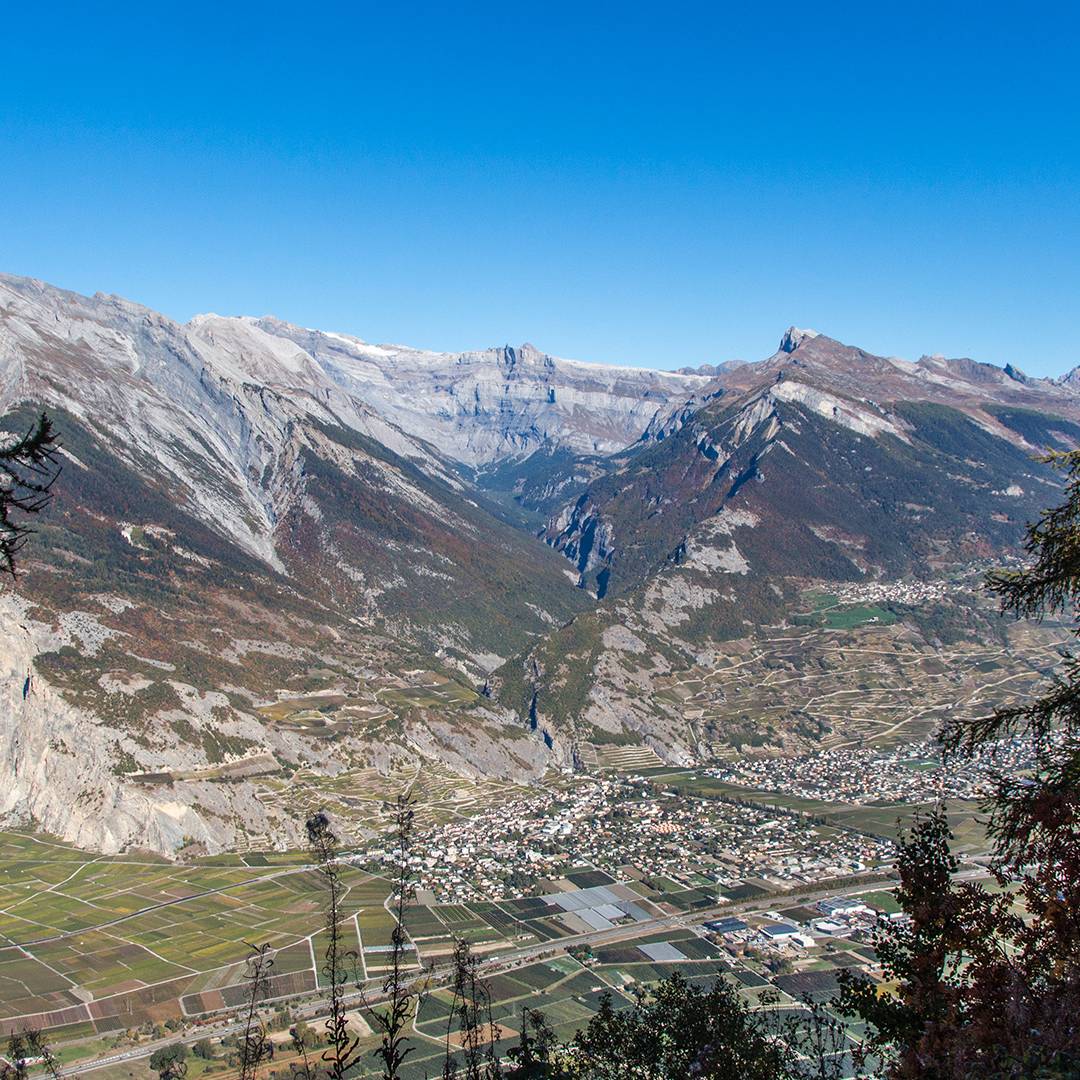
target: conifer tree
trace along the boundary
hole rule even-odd
[[[949,831],[942,810],[917,824],[900,849],[901,905],[912,924],[882,928],[876,945],[887,973],[899,981],[895,993],[879,995],[848,979],[840,1005],[870,1023],[869,1045],[886,1059],[886,1076],[939,1078],[1012,1077],[1062,1078],[1080,1076],[1080,658],[1074,646],[1062,649],[1059,668],[1044,693],[1022,704],[976,719],[954,718],[941,733],[947,756],[993,753],[996,739],[1018,738],[1030,751],[1033,767],[1021,776],[998,774],[986,804],[995,857],[993,869],[1000,890],[996,896],[972,883],[955,883]],[[1080,637],[1080,450],[1044,458],[1065,474],[1064,501],[1027,528],[1027,567],[991,573],[986,585],[1000,600],[1003,613],[1021,618],[1066,620],[1072,641]]]
[[[34,425],[23,435],[0,446],[0,570],[14,577],[16,573],[16,556],[33,531],[24,516],[38,514],[50,501],[52,487],[60,471],[57,463],[58,445],[51,421],[43,412]]]

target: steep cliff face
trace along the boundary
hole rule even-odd
[[[487,515],[449,458],[405,432],[342,388],[296,345],[242,320],[201,319],[186,327],[116,297],[81,298],[30,281],[0,280],[0,368],[4,371],[2,410],[43,406],[65,418],[64,446],[71,469],[63,513],[82,510],[107,520],[118,534],[126,527],[150,528],[209,530],[229,549],[219,562],[245,556],[315,597],[366,617],[404,617],[414,629],[426,624],[455,639],[460,656],[477,661],[499,643],[515,645],[516,622],[526,634],[538,631],[577,603],[556,559],[531,540]],[[512,587],[542,615],[498,599],[499,588]],[[184,517],[182,522],[143,520],[155,499],[159,518]],[[478,616],[481,603],[489,612],[497,631]],[[79,446],[97,461],[93,470],[79,456]]]
[[[711,381],[709,376],[594,364],[552,357],[529,344],[453,354],[371,344],[350,337],[307,330],[270,319],[254,321],[205,319],[195,322],[199,335],[262,331],[296,344],[338,385],[413,436],[427,441],[453,460],[482,469],[508,458],[524,458],[538,449],[565,449],[577,454],[609,454],[635,443],[651,424],[657,423]]]
[[[149,788],[131,783],[124,775],[124,755],[117,750],[125,736],[121,728],[101,723],[101,717],[72,701],[36,669],[36,658],[64,649],[92,650],[100,633],[110,633],[89,613],[61,620],[58,626],[34,619],[32,605],[13,594],[0,595],[0,712],[0,769],[5,780],[0,787],[0,813],[10,820],[36,824],[87,849],[114,853],[132,845],[169,853],[192,841],[204,842],[210,849],[243,841],[247,835],[295,835],[295,823],[274,819],[244,785],[202,783]],[[169,755],[192,767],[204,762],[200,754]],[[133,685],[113,670],[118,687]]]

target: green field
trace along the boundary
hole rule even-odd
[[[275,951],[272,971],[276,995],[314,990],[322,981],[324,884],[302,853],[246,853],[179,864],[145,855],[96,856],[46,836],[0,831],[0,1026],[33,1024],[83,1035],[110,1032],[185,1014],[191,1016],[237,1005],[242,995],[247,942],[268,943]],[[484,954],[562,937],[570,932],[551,917],[551,909],[542,901],[411,907],[407,925],[417,956],[438,959],[450,953],[455,936],[469,939]],[[355,951],[359,976],[377,979],[384,968],[395,920],[384,904],[390,888],[383,878],[348,865],[343,870],[342,934],[347,948]]]
[[[51,1030],[66,1062],[108,1053],[127,1029],[159,1023],[169,1018],[238,1008],[244,999],[243,968],[247,940],[268,941],[274,946],[273,991],[276,996],[313,993],[323,986],[322,882],[297,853],[220,856],[185,866],[142,856],[92,856],[44,836],[0,832],[0,909],[5,920],[0,952],[0,1023],[23,1024],[31,1015]],[[626,937],[571,956],[558,950],[558,939],[568,933],[541,896],[507,901],[411,907],[406,924],[419,956],[438,960],[448,952],[455,936],[467,936],[485,957],[496,957],[514,945],[552,942],[553,955],[489,973],[493,1017],[502,1029],[501,1049],[515,1040],[524,1006],[542,1009],[559,1038],[569,1039],[593,1017],[607,992],[619,1008],[632,1002],[634,990],[678,972],[697,985],[728,979],[753,1006],[770,987],[769,973],[756,962],[735,958],[693,929],[626,928]],[[360,977],[380,978],[394,921],[384,904],[389,888],[381,877],[345,866],[342,935],[347,949],[355,950]],[[452,1000],[448,990],[436,988],[424,998],[415,1027],[417,1047],[403,1076],[413,1080],[440,1072]],[[712,888],[694,889],[660,877],[641,889],[686,911],[716,903]],[[817,950],[803,959],[796,974],[809,986],[826,985],[836,964],[864,962],[849,951]],[[99,1080],[151,1080],[143,1061],[97,1073]],[[566,871],[579,888],[609,882],[610,876],[583,866]],[[673,945],[681,958],[654,962],[640,947],[663,942]],[[893,898],[878,888],[867,899],[888,911]],[[190,1075],[198,1080],[210,1068],[201,1061]],[[780,1001],[795,1005],[780,988]]]
[[[220,857],[189,865],[175,864],[144,855],[93,856],[46,837],[14,832],[0,833],[0,1021],[62,1011],[47,1024],[85,1022],[107,1031],[138,1017],[157,1019],[176,1012],[181,997],[198,1009],[194,996],[238,982],[250,941],[266,942],[279,952],[274,974],[295,982],[304,971],[314,980],[308,940],[321,924],[322,880],[294,854]],[[381,912],[388,887],[380,878],[349,867],[345,872],[345,918],[373,907]]]
[[[895,840],[908,827],[916,814],[927,809],[925,804],[901,803],[879,806],[836,803],[736,785],[688,770],[680,774],[670,772],[655,779],[664,787],[688,796],[733,799],[808,815],[840,828],[858,831]],[[949,800],[947,806],[949,821],[955,836],[954,850],[961,853],[983,851],[986,847],[985,824],[977,801]]]

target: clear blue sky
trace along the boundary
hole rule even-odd
[[[811,326],[873,351],[908,356],[944,351],[1055,375],[1080,362],[1080,115],[1076,51],[1080,21],[1075,4],[756,4],[726,11],[723,4],[243,4],[7,4],[0,19],[0,268],[87,292],[117,292],[184,319],[199,311],[263,314],[382,340],[453,349],[527,340],[559,355],[666,367],[768,355],[788,323]]]

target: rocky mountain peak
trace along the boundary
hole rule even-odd
[[[815,330],[790,326],[783,335],[779,346],[779,351],[791,354],[807,341],[821,336],[819,332]]]
[[[685,366],[675,369],[677,374],[716,377],[745,366],[750,362],[743,359],[735,358],[715,364],[702,363],[695,367]]]
[[[1029,376],[1020,369],[1008,362],[1004,369],[1005,375],[1014,381],[1023,384],[1030,384],[1033,380]]]
[[[505,345],[500,351],[505,365],[508,369],[513,370],[519,365],[545,369],[549,371],[555,371],[555,363],[553,358],[529,342],[525,342],[518,346]]]

